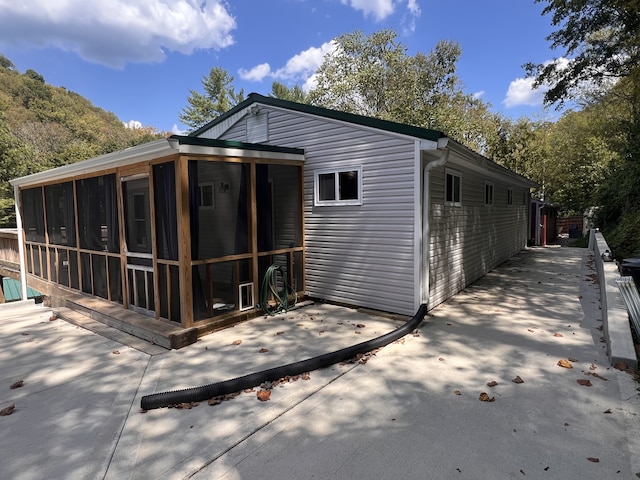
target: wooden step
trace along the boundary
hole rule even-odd
[[[178,349],[193,343],[197,341],[198,332],[196,328],[185,329],[178,325],[168,321],[160,320],[126,309],[121,306],[105,300],[80,294],[65,295],[64,307],[80,313],[93,320],[114,328],[132,336],[145,340],[151,344],[158,345],[166,349]]]

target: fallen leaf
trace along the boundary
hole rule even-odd
[[[58,319],[58,316],[54,314],[55,315],[52,315],[49,319],[49,321],[54,321]]]
[[[16,389],[21,387],[24,385],[24,381],[22,380],[20,380],[14,383],[10,386],[10,389]]]
[[[588,368],[591,370],[596,370],[597,368],[598,367],[594,364],[590,364],[592,365]]]
[[[210,399],[209,399],[207,403],[212,406],[219,404],[222,402],[222,397],[215,397]]]
[[[257,396],[258,400],[262,401],[262,402],[271,400],[270,399],[271,391],[269,390],[261,390],[257,392]]]
[[[552,336],[557,337],[563,337],[564,335],[560,333],[556,333]]]
[[[14,403],[0,410],[0,416],[7,416],[11,414],[12,414],[15,409],[15,403]]]
[[[270,351],[266,348],[261,348],[259,351],[259,353],[266,353]]]
[[[489,397],[488,393],[482,392],[479,397],[479,400],[485,402],[493,402],[495,401],[495,397]]]
[[[557,365],[561,367],[569,369],[573,368],[572,364],[567,360],[562,359],[558,361]]]
[[[282,331],[278,331],[280,332],[276,332],[276,335],[282,335],[285,333]]]
[[[243,341],[239,339],[234,341],[233,340],[232,345],[240,345],[242,342]]]
[[[619,370],[624,371],[628,369],[628,365],[624,362],[619,362],[615,364],[614,367],[615,368]]]
[[[453,392],[454,394],[459,396],[460,395],[462,394],[460,390],[454,390]]]
[[[353,333],[357,334],[361,334],[362,332],[360,331],[356,331]]]
[[[570,424],[566,422],[564,424],[565,427],[570,426]]]
[[[358,328],[365,328],[365,325],[360,323],[355,326]]]
[[[534,330],[530,329],[528,329],[529,332],[534,333],[535,333]]]
[[[611,414],[613,413],[611,409],[610,408],[606,410],[602,413],[607,414]]]
[[[495,381],[491,381],[487,383],[488,388],[489,387],[493,387],[499,384]]]
[[[587,461],[588,460],[594,463],[598,463],[600,460],[598,458],[592,457],[587,457]]]
[[[441,357],[437,360],[441,361],[445,361],[445,359]]]
[[[525,383],[524,382],[524,380],[519,376],[517,376],[511,381],[517,384]]]
[[[593,372],[586,372],[585,375],[590,375],[600,379],[604,381],[608,381],[608,379],[602,376],[597,373]]]
[[[308,373],[304,373],[301,375],[301,379],[304,380],[310,380],[310,374]]]
[[[592,386],[592,383],[587,379],[579,379],[578,378],[577,383],[584,386]]]
[[[115,355],[119,355],[120,353],[118,350],[114,350],[112,353]]]

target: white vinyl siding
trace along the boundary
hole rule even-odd
[[[462,193],[463,203],[461,207],[448,206],[443,202],[445,185],[444,167],[432,170],[430,177],[430,227],[429,250],[430,276],[430,307],[436,306],[514,255],[526,245],[527,227],[527,205],[507,205],[507,185],[497,180],[491,182],[493,193],[493,208],[486,208],[486,182],[477,174],[460,167],[464,179]],[[514,188],[518,195],[526,195],[526,187]]]
[[[304,210],[306,261],[305,279],[307,292],[310,296],[337,302],[409,315],[415,313],[416,303],[414,282],[419,265],[415,257],[415,158],[414,139],[351,124],[261,105],[261,112],[268,110],[268,144],[305,149],[304,184]],[[361,168],[362,205],[314,206],[314,180],[316,171],[353,169],[354,165]],[[247,141],[245,121],[241,119],[218,137],[229,140]]]

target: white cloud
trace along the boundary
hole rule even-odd
[[[236,27],[236,23],[222,0],[57,0],[0,0],[0,47],[6,45],[41,48],[51,47],[76,53],[85,60],[118,68],[123,67],[126,63],[159,62],[164,60],[166,50],[189,54],[198,49],[221,49],[233,44],[232,32]]]
[[[142,128],[142,123],[139,121],[135,120],[131,120],[128,122],[123,122],[125,128],[132,129],[138,129]]]
[[[517,78],[510,83],[505,98],[502,103],[508,108],[524,105],[531,106],[538,106],[542,105],[544,97],[545,89],[541,88],[534,89],[535,78],[531,77],[525,78]]]
[[[395,4],[394,0],[341,0],[343,4],[348,5],[354,9],[362,11],[366,18],[370,15],[374,17],[376,21],[380,21],[391,15],[394,11]],[[410,0],[410,3],[415,4],[415,0]]]
[[[185,135],[189,132],[186,130],[181,130],[178,126],[177,124],[174,124],[171,130],[172,133],[176,135]]]
[[[474,99],[480,99],[484,96],[486,92],[483,90],[476,92],[472,94],[472,95]]]
[[[274,71],[268,63],[264,63],[256,66],[250,69],[240,69],[238,73],[243,80],[254,81],[262,81],[265,77],[270,77],[276,80],[299,82],[303,82],[303,88],[306,92],[315,84],[313,79],[317,70],[323,62],[326,55],[333,52],[337,46],[334,40],[323,44],[319,47],[312,47],[297,54],[290,58],[284,66]]]
[[[254,67],[249,70],[243,69],[239,69],[238,73],[242,79],[250,81],[255,81],[259,82],[263,80],[267,76],[272,74],[271,69],[269,63],[264,63]]]
[[[544,101],[544,94],[549,90],[549,85],[542,85],[534,89],[535,77],[526,77],[524,78],[517,78],[510,82],[505,99],[501,102],[508,108],[524,105],[529,106],[541,106]],[[552,63],[556,63],[559,69],[567,68],[569,62],[566,58],[562,57],[555,60],[551,60],[544,62],[544,66]]]

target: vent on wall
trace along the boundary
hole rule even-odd
[[[250,114],[246,118],[246,138],[248,143],[263,143],[268,141],[268,116],[267,112],[261,112],[257,109],[254,114],[252,110]]]

